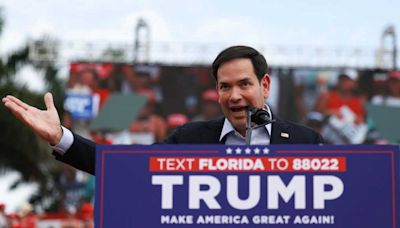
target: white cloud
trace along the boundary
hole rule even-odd
[[[27,41],[27,37],[23,36],[22,36],[16,31],[12,32],[10,32],[2,35],[0,38],[0,56],[7,55],[14,50],[18,49],[19,48]]]
[[[24,203],[28,201],[32,194],[36,192],[38,188],[38,185],[33,183],[21,184],[17,189],[11,190],[9,188],[16,180],[20,178],[20,174],[14,171],[0,176],[0,202],[5,203],[6,207],[6,212],[9,213],[14,212]]]
[[[133,35],[134,33],[134,29],[140,17],[141,18],[146,21],[150,29],[150,39],[155,42],[174,41],[174,37],[172,35],[170,27],[162,15],[155,11],[147,9],[141,10],[134,13],[128,15],[124,17],[122,23],[122,27],[127,30]]]
[[[161,15],[154,11],[148,10],[143,10],[130,14],[121,16],[114,20],[115,23],[104,26],[94,26],[91,28],[84,28],[80,27],[72,28],[67,32],[64,33],[62,38],[66,41],[91,42],[95,43],[98,42],[108,42],[106,43],[119,42],[133,44],[135,36],[135,28],[138,22],[139,18],[143,18],[149,26],[150,30],[150,39],[157,42],[164,41],[172,41],[173,39],[171,35],[169,27]]]
[[[220,17],[216,18],[212,18],[206,21],[197,28],[196,28],[192,37],[193,41],[204,43],[213,43],[217,42],[232,43],[253,43],[251,44],[267,43],[268,41],[265,35],[265,31],[262,31],[248,19],[243,17]]]
[[[43,73],[39,74],[37,70],[36,70],[31,66],[26,66],[21,69],[16,75],[15,80],[18,84],[26,86],[29,90],[37,92],[44,92],[45,88],[45,83],[42,77]]]
[[[44,18],[38,18],[34,20],[31,22],[27,32],[29,34],[30,38],[39,38],[43,36],[43,34],[51,34],[56,35],[57,33],[56,25],[49,19],[51,18],[42,17]]]

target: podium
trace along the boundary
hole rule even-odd
[[[313,145],[269,145],[247,146],[209,145],[157,145],[149,146],[134,145],[130,146],[97,146],[95,219],[96,227],[102,228],[115,227],[252,227],[262,226],[283,227],[335,227],[346,228],[363,227],[400,228],[400,192],[399,147],[392,145],[353,145],[349,146]]]

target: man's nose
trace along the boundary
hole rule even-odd
[[[235,103],[239,102],[242,98],[241,90],[239,88],[233,87],[235,88],[232,88],[230,99],[230,101]]]

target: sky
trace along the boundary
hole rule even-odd
[[[293,45],[307,45],[311,44],[332,45],[367,45],[376,46],[379,42],[379,36],[386,25],[397,23],[394,27],[399,28],[400,16],[398,12],[400,2],[395,0],[303,0],[299,1],[293,0],[196,0],[187,1],[181,0],[118,0],[114,1],[104,0],[58,0],[54,1],[46,0],[31,1],[23,0],[1,0],[0,4],[5,12],[6,24],[2,39],[2,46],[12,46],[29,38],[39,37],[44,34],[49,34],[64,40],[121,41],[130,42],[133,38],[133,30],[138,17],[143,17],[149,24],[152,30],[152,41],[213,43],[218,42],[230,43],[243,42],[260,43],[268,45],[284,44]]]
[[[208,52],[204,62],[210,62],[221,48],[237,44],[251,45],[261,49],[271,47],[295,48],[302,47],[304,51],[311,47],[334,48],[340,47],[343,51],[358,48],[371,51],[379,48],[381,35],[386,26],[393,25],[398,34],[400,30],[400,1],[396,0],[256,0],[141,0],[38,0],[34,1],[20,0],[0,0],[5,20],[5,26],[0,41],[0,56],[10,52],[30,40],[46,36],[54,38],[59,41],[64,52],[73,50],[77,53],[79,44],[90,42],[96,45],[110,43],[132,45],[134,38],[134,28],[139,18],[145,19],[151,30],[150,40],[153,45],[166,44],[178,48],[184,44],[198,47],[194,52]],[[271,63],[285,61],[284,52],[280,53],[270,51],[266,56]],[[374,57],[372,52],[368,52],[360,61],[365,65],[372,65]],[[167,48],[157,60],[178,56]],[[67,64],[74,55],[64,55],[62,61],[65,73]],[[24,69],[23,76],[32,73],[33,69]],[[305,56],[302,60],[312,62],[311,57]],[[217,45],[217,49],[210,50],[205,47]],[[167,52],[171,52],[169,57]]]

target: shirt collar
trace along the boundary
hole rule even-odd
[[[221,142],[225,136],[227,136],[229,133],[234,132],[238,134],[236,135],[240,135],[234,128],[233,126],[227,118],[224,119],[224,123],[220,136],[219,141]],[[266,129],[269,135],[271,135],[271,131],[272,127],[271,123],[268,124],[264,126]],[[266,104],[265,103],[265,108],[272,120],[272,114],[270,109],[268,105]]]

